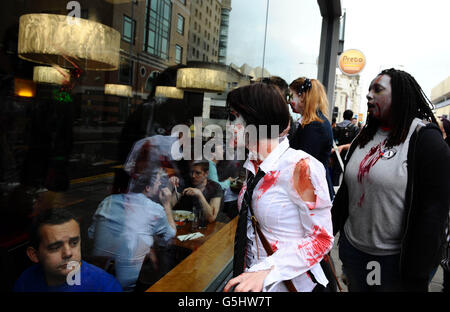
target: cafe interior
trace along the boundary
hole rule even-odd
[[[25,252],[29,242],[28,230],[34,216],[47,209],[68,209],[80,224],[82,258],[114,275],[114,259],[92,256],[93,241],[87,233],[100,202],[110,195],[126,191],[115,185],[120,175],[132,173],[137,162],[130,161],[138,142],[146,139],[155,140],[151,150],[137,152],[145,159],[154,159],[144,166],[160,166],[169,178],[175,176],[188,183],[192,160],[174,160],[170,156],[167,145],[174,140],[171,131],[177,124],[189,127],[191,141],[200,136],[202,147],[212,137],[203,129],[209,125],[218,125],[225,132],[227,113],[225,103],[228,92],[270,74],[264,66],[252,68],[244,63],[240,68],[225,57],[241,52],[227,49],[228,31],[233,2],[228,0],[19,0],[0,2],[0,125],[1,129],[0,196],[0,227],[1,291],[10,291],[15,281],[25,269],[32,265]],[[236,214],[210,222],[201,228],[193,226],[193,213],[175,210],[176,232],[168,247],[159,246],[157,240],[152,248],[157,256],[158,268],[144,260],[134,292],[221,291],[232,273],[233,245],[237,220]],[[230,178],[242,182],[242,161],[218,160],[217,167],[219,182]],[[254,30],[250,34],[242,32],[243,40],[257,40],[262,45],[265,39],[264,32]],[[252,14],[253,20],[266,21],[266,8],[262,6]],[[197,117],[202,121],[200,131],[196,131],[193,124]],[[239,15],[240,23],[248,23],[250,17]],[[238,183],[229,187],[235,194],[239,193]],[[275,66],[273,59],[267,58],[266,67]],[[314,30],[320,32],[321,22],[318,18]],[[251,65],[260,65],[259,59]],[[222,197],[221,210],[225,203]]]

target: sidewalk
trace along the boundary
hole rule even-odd
[[[339,237],[339,233],[335,238],[335,242],[333,247],[331,251],[331,256],[334,262],[337,276],[343,292],[348,292],[347,286],[345,284],[342,279],[342,263],[339,258],[338,248],[337,244]],[[437,271],[432,280],[429,286],[429,292],[441,292],[443,287],[442,288],[443,280],[443,271],[441,266],[439,266]]]

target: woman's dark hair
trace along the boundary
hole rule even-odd
[[[267,134],[270,138],[277,136],[285,130],[289,123],[289,110],[285,100],[276,86],[271,84],[256,83],[232,90],[227,97],[227,107],[231,107],[240,114],[241,114],[247,125],[254,125],[259,132],[259,125],[265,125],[268,127]],[[279,125],[279,133],[272,135],[271,132],[271,125]]]
[[[70,213],[67,209],[63,208],[52,208],[45,210],[36,216],[33,220],[32,225],[30,231],[30,245],[38,251],[40,243],[41,242],[40,231],[41,226],[48,224],[49,225],[59,225],[73,220],[79,223],[73,214]]]
[[[386,147],[390,147],[398,145],[402,143],[406,140],[410,126],[414,118],[417,118],[438,124],[431,109],[433,106],[431,102],[424,93],[422,89],[415,79],[409,73],[392,68],[383,70],[378,76],[383,75],[387,75],[391,78],[392,100],[392,128],[386,142]],[[357,138],[357,143],[360,147],[364,147],[373,137],[377,131],[379,126],[378,120],[374,119],[369,116],[366,124]]]

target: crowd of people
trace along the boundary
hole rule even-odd
[[[367,93],[368,115],[365,126],[355,124],[352,110],[345,111],[341,123],[330,122],[327,114],[329,105],[324,87],[319,80],[301,77],[288,84],[279,77],[271,77],[230,91],[227,97],[228,125],[236,136],[242,135],[248,157],[245,162],[223,160],[224,147],[216,144],[213,158],[194,161],[176,160],[162,161],[167,155],[155,157],[155,145],[151,139],[139,141],[132,148],[123,170],[117,170],[111,194],[100,203],[93,217],[88,236],[93,240],[93,259],[107,259],[113,263],[114,271],[109,273],[83,260],[80,249],[81,241],[80,228],[75,218],[63,209],[49,209],[38,215],[33,224],[27,255],[35,264],[23,273],[14,285],[14,291],[132,291],[137,288],[141,269],[145,260],[156,263],[154,247],[169,245],[177,230],[173,215],[174,210],[192,211],[206,223],[227,222],[238,216],[234,248],[233,275],[224,288],[224,292],[274,291],[335,292],[339,283],[334,262],[328,253],[337,242],[349,291],[426,291],[440,263],[444,263],[444,290],[448,292],[448,242],[450,171],[450,122],[446,119],[439,120],[433,115],[430,102],[412,75],[400,70],[386,69],[374,78]],[[257,132],[256,142],[246,139],[244,128],[251,126],[269,126],[268,137]],[[379,282],[369,284],[367,264],[377,262],[381,270]],[[302,118],[294,122],[289,107]],[[84,282],[79,286],[71,265]],[[278,131],[273,133],[270,126],[278,126]],[[340,186],[335,195],[334,186]]]

